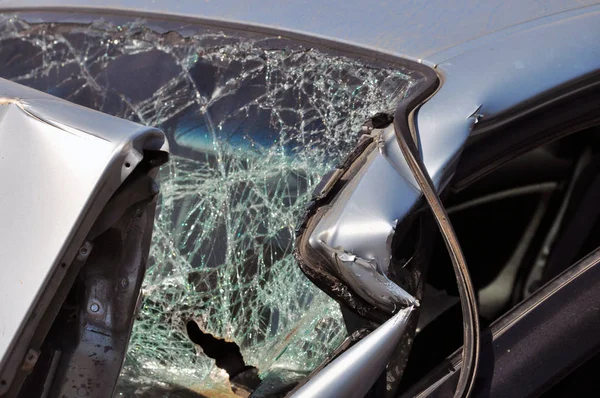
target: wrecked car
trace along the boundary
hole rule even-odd
[[[348,4],[334,1],[308,7],[300,1],[250,7],[239,0],[212,2],[111,2],[25,0],[0,4],[0,209],[4,232],[0,244],[0,397],[285,397],[539,396],[543,394],[584,394],[598,362],[600,290],[600,228],[598,207],[600,24],[600,6],[587,2],[457,2]]]

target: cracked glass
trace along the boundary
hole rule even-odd
[[[135,322],[119,389],[122,394],[158,383],[163,387],[182,386],[205,395],[233,395],[227,374],[188,337],[188,322],[193,320],[202,332],[238,345],[245,365],[255,368],[270,390],[305,376],[341,343],[347,334],[338,305],[308,281],[296,265],[292,253],[295,228],[318,180],[351,150],[363,123],[376,113],[392,111],[421,77],[399,66],[376,65],[285,38],[204,27],[162,28],[158,22],[132,18],[88,17],[78,20],[73,15],[59,23],[46,22],[57,16],[34,15],[4,15],[0,21],[0,76],[100,111],[162,129],[167,134],[172,154],[171,161],[160,170],[161,186],[149,266],[143,286],[141,307]]]

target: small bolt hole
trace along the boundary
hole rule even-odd
[[[126,168],[128,168],[132,165],[128,162],[126,162],[125,165]]]
[[[61,268],[66,268],[66,263],[63,262],[61,265]]]

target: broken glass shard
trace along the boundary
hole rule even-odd
[[[278,36],[263,36],[237,31],[186,25],[185,35],[172,28],[158,29],[161,21],[69,15],[68,22],[55,14],[3,15],[0,21],[0,76],[103,112],[160,128],[167,134],[172,152],[171,162],[161,169],[161,189],[149,266],[144,283],[142,305],[134,325],[121,386],[123,392],[132,385],[184,386],[207,394],[233,394],[227,373],[189,339],[185,325],[193,320],[201,331],[238,346],[245,365],[256,368],[260,377],[288,383],[283,375],[303,376],[321,362],[347,336],[338,305],[310,283],[299,270],[292,255],[295,228],[312,191],[322,176],[353,147],[362,124],[375,114],[392,111],[421,77],[399,66],[376,65]]]

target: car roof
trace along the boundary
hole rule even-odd
[[[438,53],[461,44],[509,27],[547,16],[599,3],[599,0],[508,0],[499,2],[463,0],[449,2],[445,0],[433,0],[426,2],[411,0],[390,1],[376,0],[331,0],[327,1],[303,0],[265,0],[257,2],[249,2],[245,0],[177,0],[104,0],[101,5],[95,0],[5,0],[0,9],[33,9],[39,11],[47,7],[74,8],[114,9],[174,15],[197,18],[232,22],[306,34],[376,50],[383,53],[415,59],[427,59]]]
[[[374,50],[373,58],[383,55],[413,59],[434,68],[441,81],[439,90],[415,112],[414,125],[419,136],[424,162],[433,180],[441,187],[449,181],[462,149],[479,121],[491,120],[552,89],[597,72],[600,68],[600,0],[507,0],[502,2],[458,0],[449,4],[442,0],[432,0],[426,3],[415,1],[330,0],[325,2],[305,0],[266,0],[249,4],[243,0],[175,0],[104,0],[101,5],[95,0],[6,0],[0,4],[0,10],[26,10],[32,22],[38,13],[50,10],[58,12],[39,16],[40,21],[78,21],[77,13],[124,15],[128,18],[137,17],[176,22],[173,29],[183,31],[195,25],[221,26],[248,31],[270,30],[274,34],[304,36],[304,40],[327,41],[327,47],[335,47],[338,42],[342,52],[353,46]],[[362,51],[362,56],[369,56],[369,51]]]
[[[51,15],[39,16],[41,21],[75,21],[77,12],[84,12],[96,17],[97,13],[165,20],[175,22],[175,30],[185,31],[187,27],[205,24],[250,31],[268,30],[292,37],[296,34],[310,40],[328,42],[327,47],[335,47],[338,42],[341,52],[352,46],[374,50],[373,58],[383,55],[413,59],[434,68],[441,81],[439,90],[415,112],[414,124],[420,139],[424,162],[433,180],[441,187],[449,180],[463,147],[480,119],[491,120],[552,89],[597,72],[600,68],[600,0],[507,0],[502,2],[458,0],[449,4],[441,0],[423,2],[403,0],[397,2],[357,0],[332,0],[325,2],[305,0],[267,0],[250,4],[243,0],[175,0],[104,0],[100,6],[95,0],[6,0],[0,4],[0,10],[28,10],[29,20],[35,20],[37,13],[50,10],[59,11]],[[369,56],[369,51],[362,51],[362,56]]]

